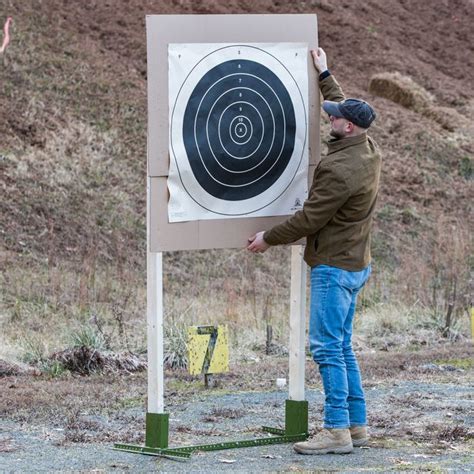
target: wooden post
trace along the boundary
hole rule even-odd
[[[445,321],[445,325],[443,331],[443,335],[444,337],[448,337],[450,335],[452,314],[454,307],[454,305],[451,301],[448,305],[448,307]]]
[[[163,299],[162,276],[162,252],[155,253],[148,252],[147,261],[147,344],[148,366],[148,413],[164,413],[164,385],[163,362]]]
[[[305,326],[306,294],[306,266],[303,260],[303,246],[299,245],[295,245],[291,247],[291,278],[290,301],[290,324],[289,347],[289,400],[302,401],[305,399]]]
[[[162,252],[150,252],[150,192],[151,180],[148,176],[147,187],[147,357],[148,367],[147,371],[148,381],[145,446],[149,447],[164,448],[168,447],[169,419],[169,414],[164,413],[164,371],[163,362],[164,358],[163,349],[163,279]]]
[[[266,328],[266,355],[270,355],[272,350],[272,344],[273,332],[272,327],[271,325],[267,323]]]

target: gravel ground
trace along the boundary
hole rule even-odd
[[[250,472],[335,470],[342,472],[405,470],[446,470],[474,472],[472,429],[474,425],[474,392],[472,384],[463,379],[462,384],[448,383],[423,383],[410,381],[393,384],[380,384],[367,389],[372,439],[368,447],[356,450],[350,455],[303,456],[295,453],[289,444],[210,452],[195,453],[190,460],[179,461],[112,450],[113,442],[124,442],[119,438],[127,419],[144,417],[141,407],[124,408],[120,418],[103,415],[84,415],[81,421],[89,426],[91,432],[87,443],[64,442],[64,429],[53,426],[39,426],[2,419],[0,423],[0,471],[32,472],[66,470],[84,470],[149,472],[219,472],[228,470]],[[170,402],[170,446],[252,438],[266,435],[258,431],[261,425],[282,426],[284,415],[284,403],[287,393],[283,391],[224,394],[202,393],[190,400]],[[310,428],[314,429],[321,421],[323,397],[319,390],[307,390],[307,398],[310,403]],[[105,427],[117,435],[109,442],[94,442],[94,428]]]

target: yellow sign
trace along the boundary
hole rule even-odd
[[[188,328],[188,351],[189,371],[191,375],[206,374],[211,374],[227,372],[229,367],[228,331],[225,325],[216,326],[193,326]]]

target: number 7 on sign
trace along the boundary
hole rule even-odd
[[[207,374],[212,374],[226,372],[229,370],[229,359],[227,326],[193,326],[188,329],[188,366],[190,375]]]

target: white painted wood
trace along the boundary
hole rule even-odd
[[[148,377],[148,396],[147,413],[164,413],[164,383],[163,360],[163,285],[162,252],[149,252],[150,236],[149,232],[150,206],[150,178],[148,178],[147,189],[147,303],[147,351],[148,369],[147,373]]]
[[[291,248],[291,278],[290,301],[290,318],[289,357],[289,400],[303,401],[305,398],[305,323],[306,298],[306,266],[303,260],[304,247],[300,245],[293,245]]]

